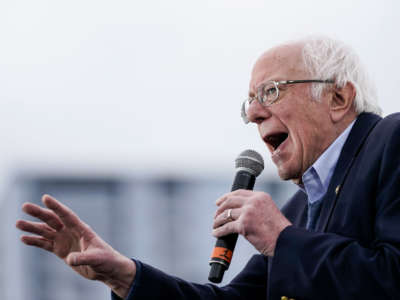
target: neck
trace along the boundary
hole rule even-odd
[[[300,175],[299,178],[293,178],[291,181],[297,185],[303,185],[303,181],[302,179],[303,175],[319,158],[336,140],[348,127],[357,117],[358,116],[355,112],[354,114],[349,115],[345,118],[344,118],[339,122],[333,124],[333,130],[331,130],[331,134],[327,134],[326,136],[329,137],[324,144],[321,149],[319,154],[303,171]]]

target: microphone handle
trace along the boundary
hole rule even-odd
[[[217,239],[213,252],[211,256],[210,265],[211,267],[208,279],[212,282],[217,283],[221,282],[225,271],[228,269],[233,255],[233,251],[235,247],[238,238],[238,234],[234,233]],[[252,174],[244,170],[241,170],[236,173],[232,187],[231,191],[242,189],[253,190],[254,185],[256,177]]]

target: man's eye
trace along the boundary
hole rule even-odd
[[[274,95],[276,93],[276,89],[274,88],[267,88],[265,91],[266,95]]]

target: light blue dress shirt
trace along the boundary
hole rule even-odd
[[[308,211],[306,228],[312,231],[314,231],[320,212],[322,205],[322,199],[327,191],[330,181],[339,158],[341,151],[348,136],[355,122],[355,119],[339,136],[322,154],[314,163],[311,167],[306,170],[302,177],[302,185],[299,187],[307,194],[308,200]]]

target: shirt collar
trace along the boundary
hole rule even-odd
[[[332,176],[338,160],[342,149],[347,138],[355,122],[355,119],[335,140],[320,156],[314,163],[311,167],[306,170],[302,177],[303,185],[300,186],[301,189],[307,193],[307,195],[314,195],[314,197],[309,197],[309,201],[313,203],[313,200],[321,197],[327,191],[329,184],[330,180]]]

